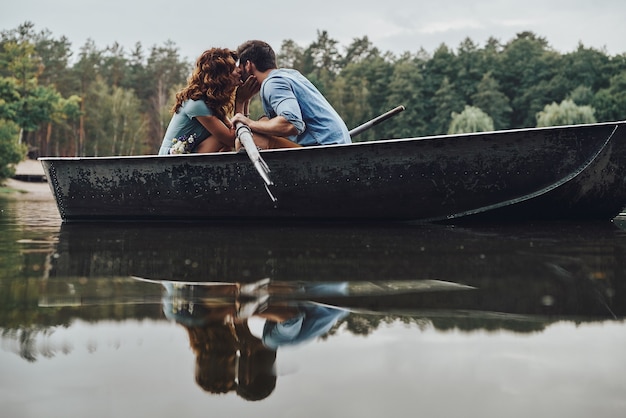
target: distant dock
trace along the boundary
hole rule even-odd
[[[30,159],[26,159],[16,165],[16,173],[12,178],[16,180],[27,182],[48,182],[46,177],[42,166],[40,162],[36,160]]]

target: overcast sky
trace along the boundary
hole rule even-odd
[[[291,39],[304,48],[317,38],[317,31],[326,30],[331,38],[339,41],[340,51],[354,39],[368,36],[373,45],[384,51],[391,51],[398,54],[407,51],[416,52],[422,47],[432,53],[442,42],[455,50],[466,36],[482,47],[490,35],[505,43],[523,31],[532,31],[546,39],[552,47],[563,53],[574,51],[580,41],[587,47],[604,48],[609,55],[626,54],[626,3],[622,0],[440,0],[436,1],[408,0],[315,0],[306,2],[278,0],[251,1],[247,0],[224,1],[174,0],[80,0],[0,0],[0,30],[10,30],[27,21],[34,22],[36,30],[49,29],[55,39],[65,35],[77,51],[90,37],[100,49],[117,42],[129,50],[139,41],[147,49],[171,40],[180,48],[181,56],[193,60],[205,49],[216,46],[234,48],[243,41],[254,38],[266,40],[278,51],[283,40]]]

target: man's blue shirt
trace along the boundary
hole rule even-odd
[[[260,96],[265,114],[270,118],[282,116],[298,129],[298,135],[289,138],[293,141],[304,146],[351,143],[349,132],[344,122],[335,110],[311,82],[296,70],[290,69],[274,69],[262,83]]]

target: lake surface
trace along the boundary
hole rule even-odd
[[[320,225],[92,224],[62,224],[52,199],[46,192],[0,198],[0,417],[202,417],[206,416],[305,417],[623,417],[626,411],[626,221],[618,217],[614,222],[499,225]]]

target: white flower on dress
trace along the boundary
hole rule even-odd
[[[195,144],[195,140],[197,139],[197,135],[194,133],[190,135],[184,135],[180,137],[172,139],[172,144],[169,151],[170,154],[186,154],[191,152]]]

